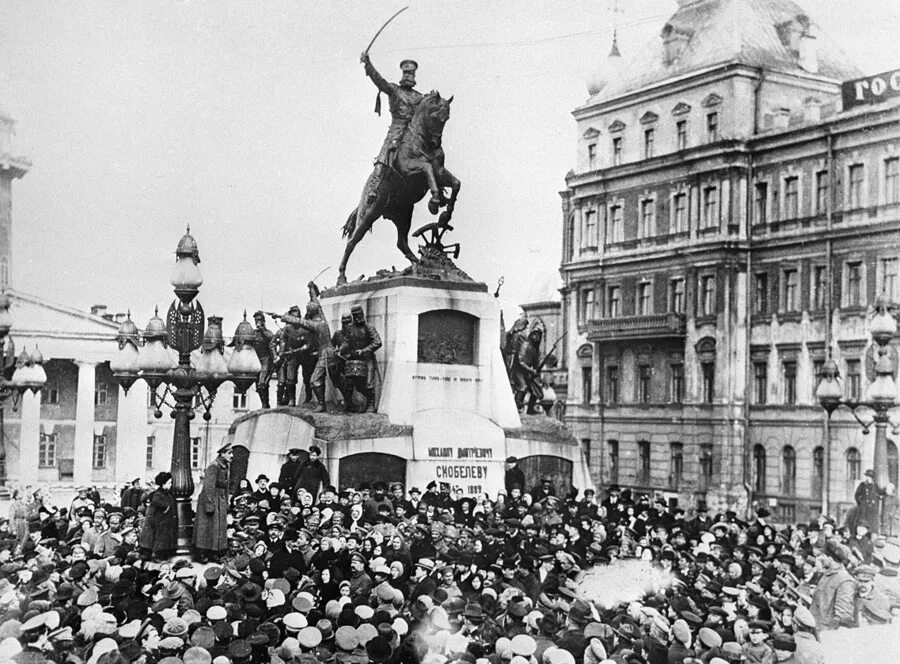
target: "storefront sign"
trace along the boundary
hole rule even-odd
[[[900,69],[876,75],[844,82],[842,86],[843,108],[847,110],[860,105],[879,103],[887,99],[900,96]]]

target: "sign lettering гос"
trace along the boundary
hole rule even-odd
[[[883,73],[859,79],[843,82],[842,87],[843,108],[846,110],[861,105],[878,103],[887,99],[900,96],[900,69]]]

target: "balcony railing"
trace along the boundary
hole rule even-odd
[[[686,315],[682,313],[659,314],[596,319],[589,322],[587,331],[589,340],[598,341],[617,339],[633,339],[671,337],[682,337],[686,335]]]

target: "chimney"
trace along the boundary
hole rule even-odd
[[[106,320],[112,322],[114,321],[114,317],[112,313],[105,313],[101,315],[104,320]]]
[[[114,317],[114,321],[117,323],[121,323],[125,321],[127,317],[127,313],[116,313]]]
[[[789,126],[790,116],[790,109],[785,108],[774,109],[773,116],[773,127],[777,129],[784,129]]]
[[[91,306],[90,313],[95,316],[103,317],[107,310],[107,306],[103,304],[96,304]]]
[[[814,74],[819,72],[819,65],[816,38],[807,32],[800,37],[798,48],[798,57],[800,67],[806,71]]]
[[[822,103],[818,98],[810,97],[804,100],[804,118],[807,123],[818,123],[821,121],[822,113],[821,109]]]

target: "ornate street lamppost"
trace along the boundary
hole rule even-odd
[[[211,407],[219,386],[227,380],[232,381],[237,392],[242,394],[255,382],[261,367],[252,343],[255,333],[246,318],[237,326],[232,343],[234,350],[226,361],[220,317],[210,316],[205,332],[203,308],[195,298],[203,281],[198,266],[200,261],[197,245],[188,228],[176,250],[176,261],[170,280],[177,298],[170,306],[164,322],[156,313],[141,334],[129,316],[118,329],[119,354],[110,364],[114,377],[126,392],[141,377],[155,394],[159,385],[166,385],[158,403],[170,405],[174,422],[173,446],[171,466],[173,495],[176,501],[178,521],[177,550],[179,554],[188,554],[192,545],[193,510],[191,506],[194,484],[191,472],[190,443],[190,424],[198,396],[204,419],[209,421]],[[153,415],[162,417],[158,407]],[[177,353],[177,362],[170,351]]]
[[[822,378],[816,390],[816,397],[830,418],[832,413],[841,405],[847,407],[862,427],[863,434],[867,434],[874,424],[875,430],[875,443],[873,468],[875,484],[883,491],[888,482],[887,451],[887,426],[890,422],[890,411],[900,405],[900,399],[894,377],[897,362],[891,357],[897,353],[890,343],[897,331],[897,324],[894,318],[888,311],[888,305],[885,297],[879,297],[876,303],[876,312],[871,322],[870,333],[875,345],[873,349],[873,366],[875,378],[869,386],[864,399],[858,400],[843,398],[837,364],[830,358],[822,367]],[[871,410],[870,422],[863,419],[867,414]]]
[[[17,409],[20,397],[27,391],[38,392],[46,382],[47,378],[43,365],[43,356],[37,347],[29,354],[25,349],[16,357],[13,340],[7,336],[12,326],[12,317],[10,313],[11,300],[4,291],[0,296],[0,364],[2,368],[0,375],[0,487],[5,487],[6,479],[5,403],[12,398],[13,411]]]

